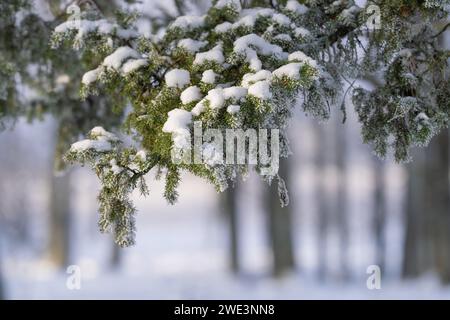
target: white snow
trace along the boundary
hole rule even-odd
[[[168,133],[183,133],[188,130],[192,120],[192,114],[185,110],[176,108],[168,112],[168,117],[167,121],[163,125],[162,131]]]
[[[126,46],[124,46],[117,49],[110,55],[105,58],[102,64],[104,66],[107,68],[112,68],[116,70],[119,70],[123,63],[127,60],[132,58],[133,59],[137,59],[141,58],[141,55],[135,50],[130,47]]]
[[[234,25],[229,22],[223,22],[223,23],[216,25],[214,29],[215,32],[220,34],[221,33],[225,33],[229,31],[233,26]]]
[[[207,42],[205,41],[201,41],[195,40],[188,38],[184,39],[183,39],[178,42],[178,47],[184,48],[187,51],[192,54],[197,52],[202,48],[207,45]]]
[[[188,71],[183,69],[174,69],[166,73],[165,77],[166,85],[169,87],[182,88],[189,84],[190,82],[190,75]]]
[[[275,13],[274,9],[268,8],[260,8],[256,7],[254,8],[241,10],[240,19],[233,24],[233,28],[236,28],[240,26],[244,26],[253,27],[256,22],[256,20],[262,17],[272,17]]]
[[[116,159],[112,159],[110,162],[111,170],[113,173],[114,174],[116,175],[122,172],[123,170],[124,169],[120,167],[117,163]]]
[[[290,11],[295,12],[301,15],[307,13],[309,10],[309,8],[302,4],[301,4],[296,0],[289,0],[286,5],[286,9]]]
[[[227,112],[230,114],[235,114],[239,112],[240,110],[240,105],[229,105],[227,108]]]
[[[207,95],[204,100],[209,101],[209,105],[211,109],[218,109],[222,108],[227,100],[231,100],[237,102],[246,97],[247,93],[247,89],[243,87],[234,86],[232,87],[224,88],[218,87],[209,91]],[[191,112],[197,116],[204,110],[204,101],[200,101],[194,108]]]
[[[119,38],[126,39],[137,38],[139,35],[136,30],[129,29],[125,29],[121,28],[118,24],[108,22],[106,19],[94,20],[76,19],[78,20],[69,20],[57,26],[54,30],[57,33],[63,33],[74,30],[78,31],[77,37],[80,38],[90,33],[95,32],[105,35],[115,33]]]
[[[265,70],[261,70],[255,73],[248,73],[243,76],[242,85],[242,86],[247,88],[252,84],[262,80],[271,80],[272,78],[272,73],[269,71]]]
[[[163,126],[162,130],[163,132],[172,133],[172,139],[175,147],[181,149],[187,149],[191,147],[191,139],[190,135],[189,126],[192,121],[192,114],[186,110],[178,109],[172,109],[168,114],[168,118]]]
[[[142,59],[142,56],[135,50],[127,46],[123,46],[115,50],[113,53],[106,57],[102,63],[101,67],[87,72],[83,75],[82,80],[83,85],[90,85],[95,82],[98,78],[101,72],[103,67],[107,69],[113,69],[125,75],[136,70],[140,68],[148,65],[148,61],[146,59]]]
[[[420,113],[416,116],[415,121],[428,121],[429,119],[429,117],[425,114],[427,113],[422,112]]]
[[[248,94],[260,99],[265,100],[272,98],[272,94],[270,90],[270,83],[266,80],[262,81],[260,81],[253,84],[248,88]]]
[[[247,88],[236,86],[231,86],[233,87],[224,88],[223,91],[224,98],[227,100],[230,99],[234,99],[232,100],[238,101],[246,97],[247,93]]]
[[[185,16],[181,16],[176,19],[169,27],[169,29],[175,28],[179,28],[183,30],[190,30],[201,27],[204,25],[205,21],[205,16],[191,16],[187,15]]]
[[[273,76],[280,78],[284,77],[283,76],[287,77],[291,79],[298,80],[300,79],[300,70],[303,65],[303,63],[289,63],[277,69],[273,72]]]
[[[87,86],[88,86],[97,81],[99,75],[101,70],[102,69],[98,68],[93,70],[92,70],[85,73],[82,78],[82,83]]]
[[[98,152],[103,152],[111,150],[111,143],[108,141],[103,139],[97,140],[96,140],[85,139],[80,141],[76,142],[71,145],[70,150],[72,152],[83,152],[89,150],[94,150]]]
[[[180,96],[181,102],[185,105],[195,101],[197,101],[203,98],[203,96],[200,90],[201,89],[196,86],[190,86],[183,91]]]
[[[136,158],[139,158],[144,161],[147,159],[147,152],[144,150],[139,150],[136,154]]]
[[[302,27],[299,27],[295,28],[294,32],[297,37],[306,37],[310,35],[310,31]]]
[[[260,53],[267,56],[271,55],[280,56],[284,56],[282,48],[277,45],[271,44],[261,37],[255,34],[249,34],[239,38],[235,40],[234,45],[234,52],[240,52],[245,51],[251,46],[256,47]]]
[[[196,105],[191,111],[192,115],[197,116],[199,116],[204,110],[206,106],[205,105],[206,100],[204,99],[202,100],[196,104]]]
[[[148,65],[148,61],[145,59],[132,59],[128,61],[122,66],[122,71],[124,74],[128,74],[139,69],[139,68],[144,67]]]
[[[268,18],[272,17],[277,24],[284,26],[288,26],[292,24],[292,22],[289,17],[274,10],[270,8],[264,8],[256,7],[254,8],[241,10],[241,12],[237,21],[233,23],[227,22],[222,23],[216,26],[214,30],[217,33],[224,33],[236,28],[243,27],[248,27],[252,28],[255,24],[258,19],[263,18]]]
[[[98,126],[91,129],[90,134],[91,137],[97,139],[105,139],[109,141],[118,141],[119,139],[116,135],[110,132],[105,130],[103,127],[99,126]]]
[[[217,74],[212,70],[210,69],[203,72],[201,81],[208,84],[214,84],[216,81]]]
[[[223,107],[225,103],[225,97],[222,88],[216,88],[209,91],[207,96],[206,98],[210,103],[209,105],[211,109],[218,109]]]
[[[293,61],[306,63],[312,67],[317,68],[318,66],[317,61],[308,56],[302,52],[301,51],[297,51],[292,53],[288,56],[288,61]]]
[[[255,34],[249,34],[239,38],[235,40],[234,45],[233,51],[238,54],[242,54],[245,56],[246,60],[250,64],[250,68],[256,71],[260,71],[262,64],[258,57],[257,52],[252,48],[256,48],[260,54],[267,56],[273,56],[278,59],[283,59],[287,58],[287,53],[283,52],[282,48],[277,45],[271,44],[261,37]]]
[[[239,11],[241,10],[241,4],[239,0],[220,0],[213,6],[218,9],[222,9],[226,7],[232,8]]]
[[[273,15],[272,18],[275,22],[281,25],[285,25],[283,26],[290,25],[292,23],[290,19],[285,15],[280,13],[277,13]]]
[[[194,61],[194,65],[200,65],[206,62],[211,61],[215,62],[219,64],[223,64],[225,60],[223,53],[222,45],[220,44],[219,44],[210,50],[205,52],[197,53]]]
[[[287,42],[291,42],[292,40],[291,36],[287,34],[282,33],[284,34],[279,34],[274,37],[275,40],[285,41]]]
[[[140,35],[137,31],[129,29],[117,28],[116,31],[116,36],[123,39],[129,39],[138,38]]]

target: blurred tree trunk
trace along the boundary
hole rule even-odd
[[[276,278],[294,269],[295,264],[292,235],[292,203],[285,207],[281,208],[278,192],[278,184],[275,179],[270,186],[265,186],[266,194],[265,195],[268,218],[269,233],[271,246],[271,250],[273,257],[273,274]],[[284,179],[289,191],[289,185],[290,171],[289,160],[285,159],[280,159],[279,175]]]
[[[1,260],[0,263],[0,300],[5,300],[5,295],[3,282],[2,271]]]
[[[336,214],[340,245],[339,254],[340,262],[339,266],[341,279],[345,280],[349,279],[350,275],[348,267],[349,230],[348,221],[348,212],[349,208],[347,187],[348,183],[347,174],[347,142],[346,131],[344,126],[337,116],[336,136],[336,161],[338,172],[338,180],[336,204]]]
[[[110,261],[110,265],[111,269],[117,269],[120,267],[122,260],[122,248],[118,245],[116,244],[114,240],[112,240],[112,249]]]
[[[386,221],[386,200],[385,187],[386,189],[385,180],[385,166],[382,160],[374,156],[373,159],[374,188],[373,209],[373,230],[375,237],[376,249],[376,263],[383,272],[386,266]]]
[[[325,145],[327,138],[324,126],[319,124],[315,126],[316,132],[316,178],[316,199],[318,214],[318,276],[319,280],[324,280],[327,276],[327,261],[328,251],[327,240],[329,225],[329,199],[326,186],[327,181],[326,180],[324,171],[326,170],[327,162],[327,149]]]
[[[430,151],[426,153],[427,157],[426,194],[426,201],[425,201],[427,217],[428,232],[433,242],[432,259],[433,268],[438,274],[443,283],[450,283],[450,214],[449,199],[450,195],[449,176],[449,140],[448,131],[445,131],[437,137],[436,137]]]
[[[71,251],[70,240],[71,236],[70,232],[71,224],[70,200],[71,192],[70,184],[71,180],[71,174],[69,170],[63,175],[56,175],[52,173],[51,184],[51,201],[50,206],[51,210],[50,223],[50,244],[49,249],[50,259],[59,267],[64,267],[69,264],[71,256]]]
[[[414,278],[418,276],[428,268],[423,264],[430,259],[426,257],[428,250],[429,242],[425,242],[426,238],[424,234],[425,226],[425,216],[426,212],[425,203],[425,192],[426,184],[425,180],[426,170],[425,153],[421,149],[414,157],[414,161],[408,165],[408,171],[409,177],[406,204],[406,225],[404,251],[403,268],[403,276],[406,278]]]
[[[238,220],[237,195],[237,190],[238,186],[237,183],[234,187],[230,187],[220,195],[220,198],[222,210],[226,217],[228,223],[229,231],[229,241],[230,267],[232,272],[236,274],[240,271],[239,250]]]
[[[406,215],[407,223],[403,272],[404,276],[410,278],[419,276],[431,271],[436,273],[443,283],[450,283],[450,205],[449,166],[449,138],[447,130],[433,139],[428,149],[424,150],[421,161],[414,162],[410,168],[410,176],[407,211]]]
[[[3,260],[2,258],[1,245],[0,247],[0,301],[6,299],[5,288],[3,274],[3,268],[2,264]]]
[[[374,156],[373,161],[374,183],[373,224],[376,246],[376,263],[380,268],[383,272],[385,270],[386,262],[385,264],[386,252],[385,228],[386,224],[386,208],[385,187],[386,189],[385,180],[385,166],[382,160]]]

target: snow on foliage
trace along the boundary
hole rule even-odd
[[[174,69],[170,71],[165,75],[166,86],[171,87],[182,88],[184,87],[188,84],[190,83],[190,76],[189,71],[182,69]]]
[[[191,86],[186,89],[181,93],[180,97],[182,104],[186,105],[192,102],[200,100],[203,96],[199,87],[195,86]]]

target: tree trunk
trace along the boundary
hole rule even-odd
[[[225,214],[228,223],[229,229],[229,249],[230,259],[229,257],[230,267],[231,271],[235,274],[239,273],[240,269],[239,252],[238,217],[237,198],[237,190],[238,186],[237,184],[233,187],[229,187],[226,191],[221,194],[221,200],[223,213]]]
[[[316,139],[317,143],[316,160],[316,188],[315,195],[317,203],[318,217],[318,236],[317,240],[318,256],[318,278],[322,281],[326,279],[328,273],[327,262],[328,251],[327,240],[329,225],[329,198],[327,193],[326,184],[327,183],[324,172],[326,170],[327,160],[327,149],[325,145],[323,145],[326,141],[326,135],[325,128],[321,125],[316,125]]]
[[[122,260],[122,248],[113,241],[115,240],[112,240],[112,249],[110,261],[110,265],[111,269],[117,269],[120,267]]]
[[[347,142],[346,131],[344,126],[338,119],[337,123],[336,134],[336,161],[338,172],[338,180],[336,204],[336,215],[340,246],[339,253],[340,251],[340,278],[343,280],[347,280],[350,276],[348,268],[348,257],[349,237],[348,214],[349,207],[348,204],[348,197],[347,186],[348,182],[347,175]]]
[[[450,211],[449,161],[449,138],[447,130],[433,139],[427,150],[423,150],[422,156],[414,162],[410,168],[410,175],[407,211],[406,217],[407,221],[403,275],[408,278],[418,277],[431,271],[436,273],[443,283],[450,283]]]
[[[2,268],[2,253],[0,249],[0,301],[6,299],[5,288],[3,275]],[[1,250],[1,245],[0,248]]]
[[[426,212],[425,205],[425,186],[426,165],[424,152],[418,152],[414,157],[414,161],[408,165],[408,172],[409,176],[407,196],[405,210],[406,208],[406,227],[405,234],[404,255],[402,271],[405,278],[414,278],[419,276],[427,268],[423,265],[427,259],[425,256],[428,250],[427,243],[423,234],[424,226],[424,212]]]
[[[426,183],[426,199],[425,204],[428,208],[425,212],[427,219],[427,234],[432,240],[432,262],[433,268],[438,274],[443,283],[450,283],[450,214],[449,199],[450,195],[449,176],[449,140],[448,131],[445,131],[435,138],[435,143],[431,145],[431,152],[426,153],[427,168]]]
[[[386,220],[385,178],[385,166],[383,161],[374,156],[373,159],[374,183],[373,224],[375,238],[376,248],[376,263],[383,272],[386,266],[385,260],[386,254],[386,236],[385,232]]]
[[[292,203],[285,207],[281,208],[278,192],[278,185],[276,180],[274,180],[270,187],[266,187],[266,193],[265,198],[267,199],[268,221],[271,249],[273,257],[273,274],[275,277],[279,277],[294,269],[295,265],[293,249],[292,230]],[[279,175],[285,180],[286,185],[289,190],[289,161],[285,159],[280,159]]]
[[[59,267],[64,267],[68,265],[71,259],[70,236],[71,219],[70,204],[71,188],[70,190],[71,173],[68,172],[63,175],[53,175],[51,181],[52,181],[51,190],[51,196],[50,239],[49,252],[51,260]]]

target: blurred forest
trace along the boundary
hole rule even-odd
[[[282,176],[287,178],[291,205],[280,209],[276,186],[268,187],[252,177],[222,194],[216,194],[212,186],[206,186],[197,179],[189,176],[181,187],[179,203],[172,207],[160,199],[162,184],[148,179],[153,194],[145,200],[136,195],[136,201],[139,212],[137,245],[129,249],[119,249],[110,237],[97,233],[95,192],[98,188],[94,175],[83,168],[65,168],[63,173],[55,173],[55,154],[62,150],[97,119],[88,124],[72,123],[76,103],[77,81],[74,73],[72,87],[61,93],[64,105],[74,106],[70,113],[56,111],[29,122],[22,116],[0,134],[0,298],[72,297],[65,290],[66,267],[73,264],[81,265],[91,285],[92,295],[99,298],[110,296],[109,288],[121,289],[133,283],[155,288],[153,294],[134,287],[134,297],[147,298],[155,297],[186,298],[208,297],[212,289],[212,297],[227,297],[236,290],[242,290],[242,297],[308,297],[308,292],[300,293],[306,282],[316,286],[335,284],[366,290],[367,267],[374,264],[380,266],[383,281],[397,282],[414,281],[429,277],[443,285],[450,285],[450,243],[449,136],[447,131],[434,138],[429,147],[415,151],[410,164],[395,164],[392,159],[380,160],[361,141],[358,124],[349,101],[347,122],[343,125],[341,112],[337,109],[328,122],[320,124],[298,112],[289,131],[294,154],[280,166]],[[157,28],[189,10],[201,10],[204,3],[189,4],[176,0],[172,4],[144,6],[142,26]],[[97,4],[105,13],[114,8],[108,0],[96,0]],[[262,288],[259,294],[251,291],[264,279],[270,279],[271,286]],[[48,4],[54,12],[66,8],[59,1],[51,0]],[[137,282],[119,281],[130,277]],[[110,285],[98,286],[102,281],[107,281]],[[212,278],[222,282],[207,283]],[[450,290],[444,296],[450,299]],[[92,104],[105,102],[86,101]]]

